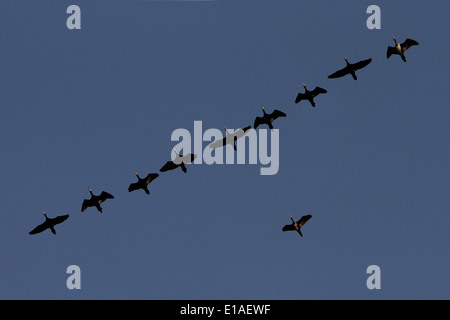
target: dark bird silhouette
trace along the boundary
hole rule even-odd
[[[147,177],[143,178],[140,178],[137,172],[135,172],[137,179],[138,177],[138,182],[130,184],[128,190],[130,192],[140,189],[142,189],[147,193],[145,194],[150,194],[150,192],[148,189],[148,185],[159,176],[159,174],[153,173],[148,174]]]
[[[193,162],[197,157],[197,155],[195,154],[188,153],[188,154],[184,156],[180,156],[176,151],[177,150],[173,149],[176,155],[176,158],[172,161],[168,161],[160,170],[160,172],[165,172],[167,171],[177,169],[175,168],[181,167],[182,171],[187,174],[187,169],[185,165],[185,164]]]
[[[254,122],[254,129],[256,129],[259,125],[263,124],[267,124],[272,131],[274,128],[272,124],[273,121],[280,117],[286,117],[286,115],[284,112],[275,109],[272,113],[268,114],[265,110],[263,106],[261,108],[263,112],[263,117],[256,117],[256,118]]]
[[[298,94],[296,98],[295,103],[298,103],[303,100],[308,100],[312,106],[312,107],[316,107],[315,106],[314,98],[318,95],[327,93],[327,90],[323,89],[324,88],[316,87],[311,91],[310,91],[307,89],[305,84],[303,84],[304,90],[305,88],[305,93],[298,93]]]
[[[292,220],[292,224],[286,225],[282,228],[282,230],[283,232],[288,231],[297,231],[300,235],[302,238],[303,236],[301,232],[301,227],[313,216],[309,215],[306,215],[300,218],[300,220],[296,221],[294,221],[291,215],[290,218]]]
[[[400,55],[403,61],[406,62],[406,58],[404,54],[404,52],[410,48],[410,47],[415,45],[419,45],[420,44],[416,41],[408,38],[403,43],[399,44],[396,39],[393,35],[393,39],[395,43],[395,47],[388,46],[387,53],[387,60],[393,54],[395,54]]]
[[[31,235],[39,233],[45,231],[46,229],[50,229],[53,234],[57,234],[54,228],[54,226],[63,222],[70,216],[68,215],[58,216],[54,218],[48,218],[45,212],[45,210],[43,213],[45,217],[45,222],[39,225],[31,231],[28,233]]]
[[[365,67],[373,60],[370,58],[366,60],[363,60],[353,64],[349,63],[346,57],[344,57],[345,60],[347,65],[343,68],[328,76],[330,79],[343,77],[344,76],[348,74],[351,74],[354,80],[357,80],[356,71]]]
[[[216,148],[223,147],[227,144],[228,144],[232,145],[234,150],[237,150],[236,143],[237,140],[243,137],[244,137],[247,132],[247,131],[251,129],[251,125],[241,129],[239,129],[234,132],[230,134],[228,131],[227,127],[224,127],[226,132],[226,137],[222,138],[224,139],[214,141],[214,142],[209,145],[210,148]]]
[[[98,196],[94,195],[91,188],[89,188],[89,191],[91,195],[91,199],[85,199],[82,204],[81,212],[84,212],[88,207],[92,207],[94,206],[96,207],[98,211],[102,213],[102,209],[99,205],[108,199],[114,199],[114,196],[104,191],[99,195]]]

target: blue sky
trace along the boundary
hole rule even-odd
[[[0,299],[439,299],[450,299],[449,210],[449,159],[448,22],[449,3],[440,1],[281,1],[257,0],[196,2],[166,1],[1,1],[0,92],[1,200],[0,249]],[[263,107],[283,110],[288,116],[274,123],[280,134],[279,174],[261,177],[259,165],[188,165],[187,175],[179,170],[162,173],[150,186],[151,194],[127,191],[128,185],[136,181],[135,170],[142,175],[158,171],[170,157],[172,132],[180,127],[192,131],[195,121],[202,121],[204,129],[250,126]],[[352,62],[370,58],[374,61],[358,73],[358,78],[327,79],[328,75],[344,66],[344,55]],[[397,56],[386,59],[387,45],[393,45],[392,34],[400,41],[410,37],[421,44],[406,51],[407,64]],[[51,217],[70,213],[70,218],[51,232],[30,236],[28,232],[43,221],[42,210]],[[93,208],[80,212],[82,200],[89,197],[88,186],[97,194],[104,190],[116,197],[104,203],[102,215]],[[298,92],[303,92],[302,84],[326,88],[329,92],[316,98],[316,109],[305,102],[293,103]],[[280,231],[285,224],[308,213],[313,217],[303,228],[304,237]],[[73,3],[81,6],[81,30],[66,29],[66,8]],[[366,29],[367,7],[373,3],[381,7],[381,30]],[[66,268],[77,264],[81,270],[81,290],[66,289]],[[366,268],[372,264],[381,267],[381,290],[368,290]]]

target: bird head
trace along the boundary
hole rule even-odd
[[[304,82],[303,84],[302,84],[305,89],[306,87],[305,83]]]
[[[92,190],[89,186],[88,188],[91,193],[92,191]]]
[[[396,41],[396,40],[395,36],[392,36],[393,40]]]
[[[138,176],[138,174],[139,173],[135,172],[135,175]]]
[[[347,63],[348,61],[348,60],[344,55],[344,59]]]

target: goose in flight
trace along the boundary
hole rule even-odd
[[[267,124],[272,131],[273,127],[272,122],[278,118],[281,117],[286,117],[286,115],[284,112],[275,109],[272,113],[268,114],[265,110],[263,106],[261,108],[263,112],[263,116],[261,117],[256,117],[254,123],[254,129],[256,129],[259,125],[263,124]]]
[[[290,218],[292,220],[292,224],[286,225],[282,228],[282,230],[283,232],[288,231],[297,231],[300,235],[302,238],[303,236],[301,232],[301,227],[313,216],[309,215],[304,215],[306,216],[302,216],[299,221],[294,221],[293,217],[291,215]]]
[[[343,77],[344,76],[348,74],[351,74],[354,80],[357,80],[356,71],[365,67],[373,60],[370,58],[366,60],[363,60],[353,64],[349,63],[346,57],[344,57],[344,58],[346,62],[346,66],[343,68],[328,76],[330,79]]]
[[[54,218],[48,218],[45,212],[45,210],[43,213],[45,217],[45,222],[39,225],[31,231],[30,230],[29,234],[32,235],[45,231],[46,229],[50,229],[53,234],[57,234],[56,233],[54,226],[63,222],[70,216],[68,215],[58,216]]]
[[[114,196],[104,191],[99,195],[94,195],[91,188],[89,188],[89,191],[91,195],[91,199],[85,199],[82,204],[81,212],[84,212],[88,207],[92,207],[95,206],[100,213],[102,213],[102,209],[100,205],[102,203],[108,199],[114,199]]]
[[[303,100],[308,100],[312,106],[312,107],[316,107],[315,106],[314,98],[318,95],[327,93],[327,90],[324,89],[319,87],[315,87],[312,91],[310,91],[307,89],[305,84],[303,84],[303,85],[305,92],[306,93],[298,93],[297,97],[296,98],[295,103],[298,103]]]
[[[396,39],[393,35],[393,39],[395,43],[395,47],[388,46],[387,53],[387,60],[393,54],[395,54],[400,55],[403,61],[406,62],[406,58],[404,54],[404,52],[410,48],[410,47],[416,45],[420,45],[417,41],[407,38],[403,43],[399,44]]]
[[[135,173],[138,180],[136,183],[131,183],[129,186],[128,191],[131,192],[139,189],[143,189],[144,190],[146,194],[150,194],[150,191],[148,189],[148,185],[159,176],[159,174],[153,173],[148,174],[145,178],[140,178],[138,173],[136,171]]]

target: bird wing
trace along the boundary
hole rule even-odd
[[[328,78],[332,79],[333,78],[339,78],[344,76],[348,74],[349,74],[349,70],[347,66],[345,67],[344,68],[339,70],[328,76]]]
[[[102,191],[102,192],[99,197],[99,203],[101,203],[108,199],[114,199],[114,196],[108,193],[109,192]]]
[[[369,59],[363,60],[358,62],[354,64],[353,65],[354,69],[357,70],[361,69],[365,67],[370,63],[371,63],[372,59],[370,57]]]
[[[313,97],[313,98],[320,94],[328,93],[326,92],[328,91],[320,87],[316,87],[315,89],[311,91],[311,93]]]
[[[68,213],[67,215],[58,216],[54,218],[49,219],[51,220],[50,222],[54,225],[59,224],[63,222],[69,218],[69,217]]]
[[[286,117],[286,114],[283,112],[279,110],[275,109],[269,116],[270,116],[270,118],[274,120],[280,117]]]
[[[238,139],[244,136],[245,136],[246,132],[250,129],[251,129],[251,126],[248,126],[244,128],[241,128],[237,130],[232,134],[230,135],[234,137],[234,139]]]
[[[147,185],[157,178],[160,175],[155,173],[150,173],[150,175],[149,173],[145,179],[145,182]]]
[[[190,163],[194,161],[197,157],[197,156],[198,155],[189,153],[181,157],[181,162],[187,164],[185,163]]]
[[[386,55],[388,60],[389,58],[392,54],[396,54],[397,52],[397,51],[394,47],[388,46],[387,53]]]
[[[408,38],[408,39],[405,40],[401,45],[401,46],[403,50],[404,51],[405,51],[409,48],[414,45],[418,45],[420,44],[416,41]]]
[[[131,183],[129,186],[128,191],[131,192],[137,190],[141,188],[141,186],[139,182],[135,182],[137,183]]]
[[[297,222],[299,226],[300,227],[301,227],[310,219],[311,219],[312,216],[310,215],[306,215],[302,217],[301,216],[300,220],[297,221]]]
[[[254,126],[253,126],[255,130],[259,125],[260,125],[264,123],[265,123],[264,120],[264,118],[262,117],[256,117],[254,122]]]
[[[300,101],[305,99],[305,94],[301,93],[297,93],[299,94],[297,96],[295,102],[296,103],[300,102]]]
[[[81,212],[83,212],[89,207],[93,206],[94,204],[92,200],[93,199],[85,199],[82,204]]]
[[[168,161],[160,170],[160,172],[165,172],[167,171],[176,169],[179,165],[175,164],[173,161]]]
[[[293,223],[292,224],[286,225],[282,228],[283,233],[284,232],[287,231],[291,231],[296,230],[296,229]]]
[[[30,235],[39,233],[47,229],[50,225],[47,221],[47,219],[45,222],[41,224],[36,227],[31,231],[29,233]]]
[[[218,140],[215,141],[208,146],[211,148],[216,148],[223,147],[226,143],[226,136],[225,138]]]

